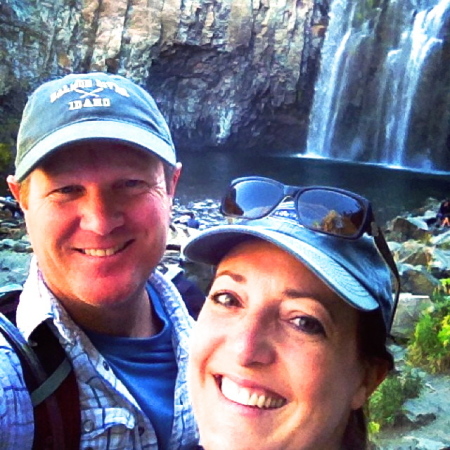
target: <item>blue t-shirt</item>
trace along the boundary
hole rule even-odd
[[[157,334],[149,338],[129,338],[112,336],[86,331],[87,334],[97,349],[109,363],[117,377],[123,382],[154,426],[158,441],[159,448],[164,449],[168,448],[172,429],[174,412],[174,392],[177,373],[177,365],[172,343],[172,324],[163,308],[160,298],[154,289],[148,283],[147,290],[153,302],[153,309],[163,324],[162,330]]]

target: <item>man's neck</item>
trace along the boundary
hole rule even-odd
[[[159,319],[155,313],[145,287],[139,295],[130,300],[119,305],[108,305],[105,307],[98,307],[81,302],[67,301],[60,301],[78,325],[94,332],[109,335],[116,336],[140,338],[153,336],[159,332],[161,328],[161,324]]]

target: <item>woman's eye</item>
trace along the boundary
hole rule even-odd
[[[292,324],[293,323],[295,327],[304,332],[311,335],[326,335],[325,330],[323,326],[319,320],[311,316],[300,316],[290,320]]]
[[[209,296],[212,302],[216,304],[221,305],[228,308],[231,307],[239,306],[239,302],[237,298],[232,294],[227,292],[223,292],[221,293],[216,293]]]

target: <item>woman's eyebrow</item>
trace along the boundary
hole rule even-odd
[[[215,278],[216,279],[223,276],[227,276],[231,278],[235,281],[239,283],[245,282],[246,278],[242,275],[238,273],[232,271],[228,269],[224,269],[217,272]]]
[[[320,303],[327,312],[333,321],[334,323],[336,320],[336,313],[331,306],[332,303],[329,300],[325,295],[318,295],[317,293],[313,293],[307,290],[298,289],[292,288],[288,288],[283,291],[283,295],[287,298],[292,299],[311,299]]]
[[[314,294],[308,291],[302,289],[288,288],[290,289],[286,289],[283,291],[283,295],[289,298],[308,298],[317,299],[317,294]]]

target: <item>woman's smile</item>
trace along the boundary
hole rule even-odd
[[[241,385],[233,381],[232,379],[225,376],[216,377],[217,382],[224,397],[233,402],[246,406],[255,407],[261,409],[274,409],[282,407],[286,404],[286,399],[279,395],[264,388],[255,386],[251,387]]]

